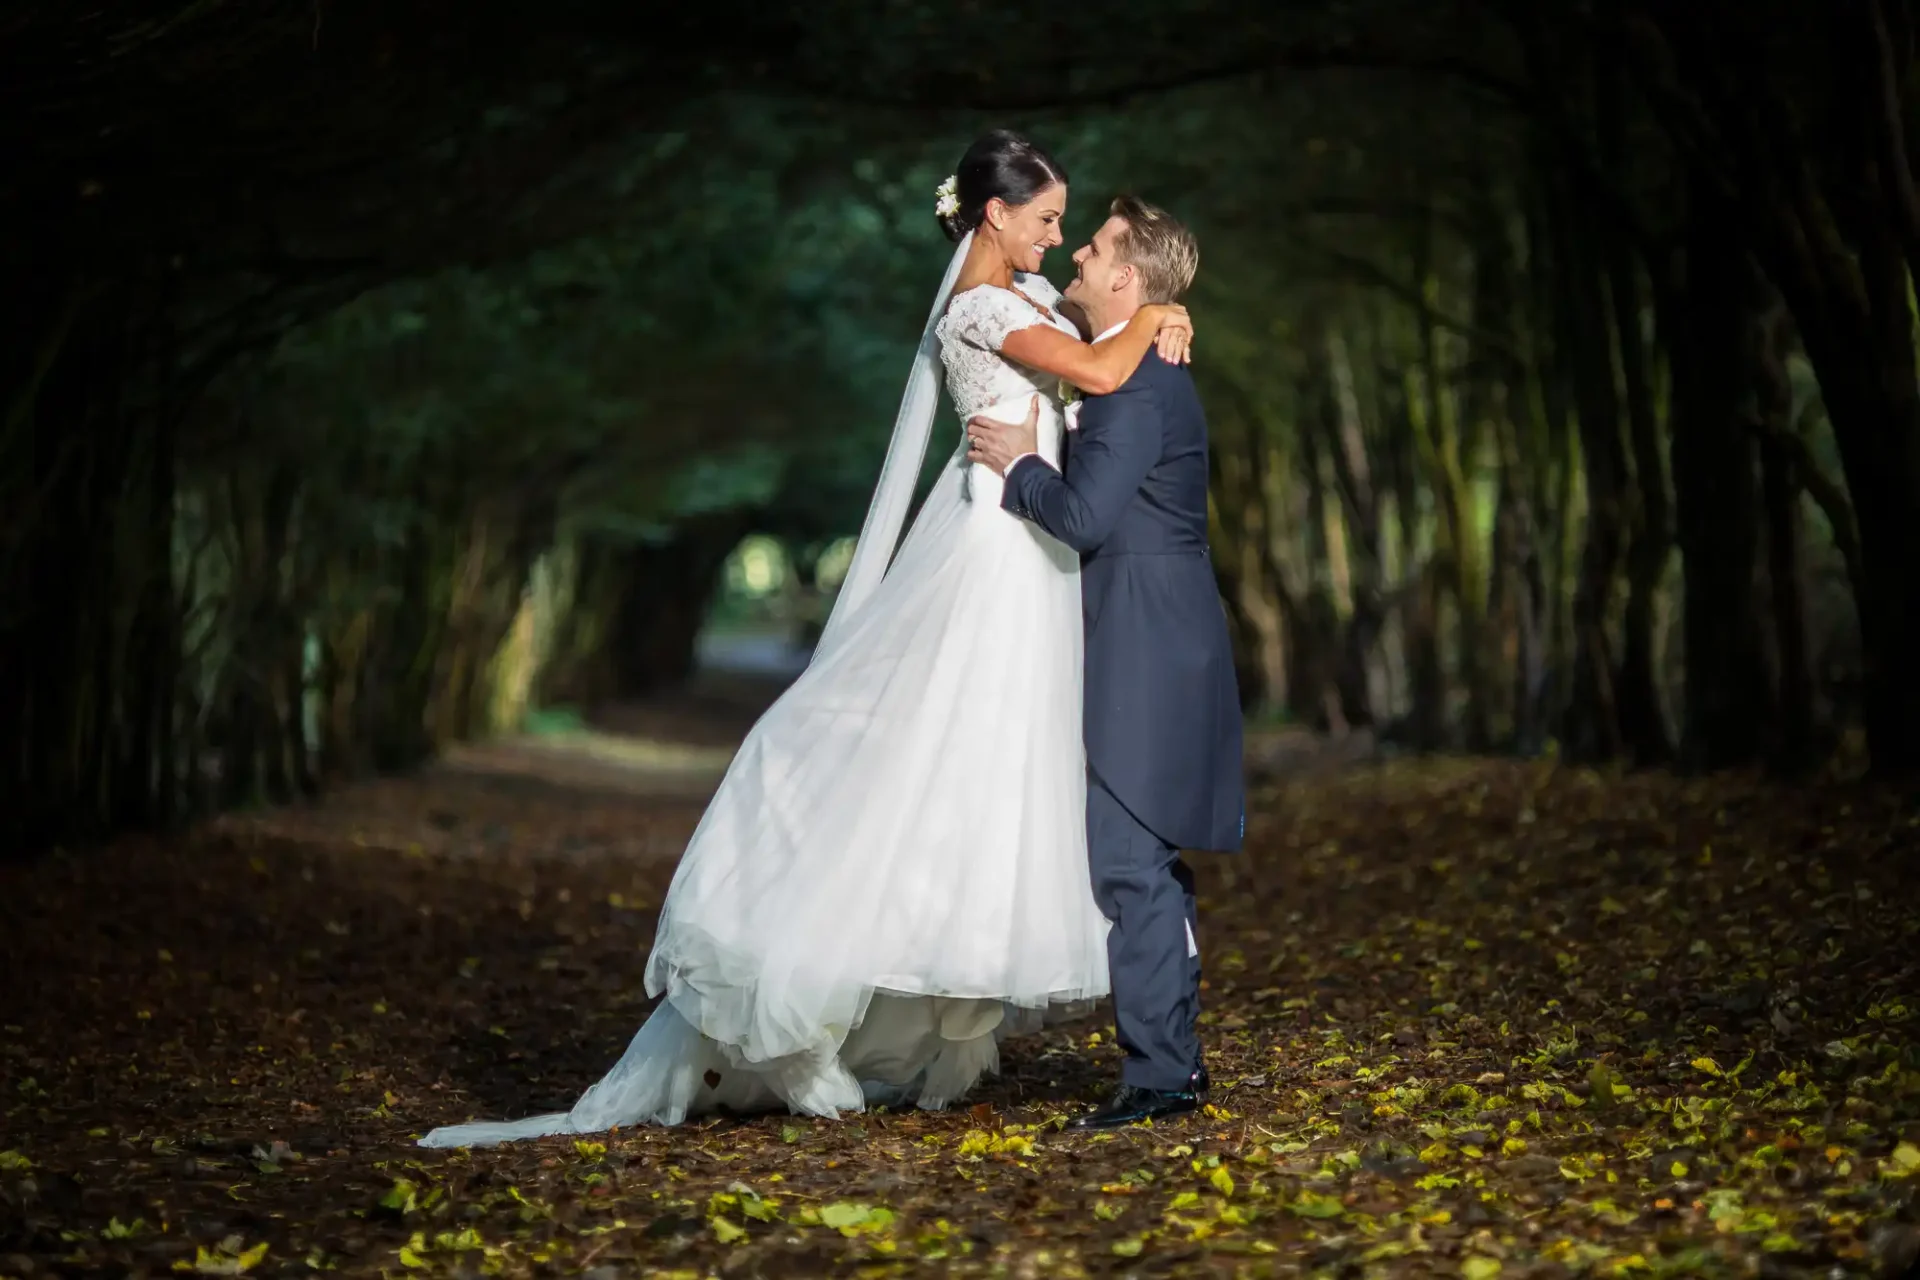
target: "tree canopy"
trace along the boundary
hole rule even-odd
[[[1110,6],[1099,15],[1002,5],[716,3],[656,13],[597,3],[234,5],[198,0],[162,10],[9,4],[0,13],[0,256],[5,492],[2,729],[23,745],[9,776],[37,805],[12,817],[28,845],[154,821],[200,804],[293,793],[338,770],[403,763],[542,697],[592,701],[683,675],[720,561],[745,532],[773,533],[810,574],[823,546],[855,531],[944,247],[929,213],[933,187],[979,128],[1008,123],[1038,135],[1073,172],[1070,232],[1086,233],[1111,191],[1133,188],[1190,219],[1202,243],[1197,371],[1214,421],[1216,557],[1249,705],[1331,728],[1371,723],[1416,745],[1563,751],[1649,763],[1817,765],[1861,725],[1875,767],[1903,771],[1920,759],[1920,685],[1903,666],[1919,639],[1920,399],[1909,296],[1919,221],[1907,145],[1913,25],[1905,5],[1521,4],[1509,0]]]

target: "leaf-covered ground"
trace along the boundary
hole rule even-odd
[[[1530,763],[1430,761],[1316,773],[1261,789],[1245,858],[1203,859],[1208,1049],[1217,1093],[1205,1115],[1098,1138],[1067,1136],[1057,1126],[1107,1088],[1116,1053],[1098,1021],[1009,1045],[1004,1072],[955,1113],[731,1120],[470,1153],[422,1152],[411,1138],[438,1123],[563,1108],[615,1058],[646,1009],[639,981],[656,906],[725,746],[674,752],[597,739],[575,749],[523,744],[478,751],[418,778],[359,786],[311,810],[232,819],[192,839],[57,858],[0,877],[0,1274],[567,1275],[1223,1274],[1256,1276],[1863,1275],[1905,1267],[1920,1244],[1920,911],[1914,890],[1920,815],[1909,796],[1858,788],[1798,791],[1742,780],[1606,777]]]

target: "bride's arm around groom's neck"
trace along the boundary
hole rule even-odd
[[[1056,308],[1057,312],[1077,329],[1083,341],[1092,341],[1094,331],[1082,305],[1076,300],[1062,299]]]

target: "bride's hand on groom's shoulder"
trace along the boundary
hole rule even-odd
[[[1154,346],[1161,358],[1171,364],[1184,364],[1189,362],[1193,335],[1192,319],[1183,305],[1170,304],[1150,304],[1160,313]]]

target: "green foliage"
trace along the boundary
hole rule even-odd
[[[727,509],[790,506],[835,530],[857,524],[930,289],[946,252],[919,195],[938,167],[922,155],[867,156],[854,164],[847,130],[776,123],[771,103],[724,103],[725,130],[670,188],[636,191],[631,213],[601,233],[487,269],[458,269],[377,289],[290,336],[268,358],[245,371],[215,403],[243,399],[263,428],[234,443],[243,451],[293,458],[319,475],[356,456],[364,469],[342,473],[343,525],[391,534],[407,506],[388,492],[427,470],[478,495],[551,502],[572,526],[625,538],[655,533],[680,518]]]
[[[702,5],[639,39],[612,10],[473,8],[471,65],[459,76],[425,75],[404,3],[371,58],[336,24],[257,17],[260,55],[227,48],[224,7],[192,5],[163,25],[87,32],[50,8],[16,31],[21,66],[111,39],[118,96],[61,112],[62,162],[26,176],[0,259],[33,342],[10,355],[0,470],[24,510],[58,477],[87,476],[56,506],[76,527],[121,500],[98,591],[81,658],[44,657],[66,709],[41,716],[69,798],[104,793],[79,763],[164,721],[163,743],[129,747],[106,789],[139,798],[161,774],[234,803],[308,788],[327,768],[410,763],[449,738],[513,723],[553,684],[580,704],[677,667],[728,541],[755,531],[783,540],[802,576],[859,524],[928,296],[948,251],[929,214],[934,186],[982,126],[1026,128],[1073,173],[1068,250],[1092,232],[1113,192],[1133,189],[1186,217],[1202,241],[1196,369],[1215,427],[1214,543],[1248,703],[1305,724],[1398,723],[1419,746],[1540,749],[1556,732],[1576,751],[1663,756],[1675,693],[1706,700],[1671,635],[1672,511],[1660,455],[1673,436],[1675,335],[1669,250],[1687,229],[1666,105],[1599,74],[1593,14],[1341,4],[1279,10],[1235,0],[1204,15],[1135,4],[1089,28],[1057,28],[999,7],[836,3]],[[1868,671],[1851,599],[1867,569],[1913,559],[1862,547],[1904,535],[1885,501],[1852,511],[1842,472],[1893,473],[1837,446],[1826,417],[1911,374],[1852,367],[1834,351],[1902,346],[1849,340],[1792,367],[1781,398],[1816,515],[1783,573],[1806,578],[1810,665]],[[209,163],[181,182],[176,149],[155,147],[145,187],[117,175],[151,130],[191,121]],[[1784,121],[1820,88],[1772,76],[1784,26],[1738,55]],[[1569,733],[1560,713],[1605,686],[1639,718],[1630,744],[1617,724]],[[92,261],[94,241],[124,245],[124,276],[90,293],[46,263]],[[224,66],[218,92],[254,104],[228,121],[193,105],[187,65]],[[164,654],[127,686],[86,687],[123,647]],[[75,539],[45,518],[21,523],[43,567]],[[281,54],[297,46],[302,67],[359,68],[320,99]],[[1851,279],[1850,246],[1818,245],[1807,278]],[[63,202],[83,157],[114,161],[79,189],[94,212],[77,221]],[[90,399],[70,392],[116,351],[139,352]],[[65,419],[28,439],[37,400],[66,388]],[[109,466],[69,462],[52,442],[96,436]],[[1631,429],[1631,465],[1594,467],[1588,453]],[[150,599],[151,557],[170,540],[172,581]],[[938,466],[956,424],[944,421],[928,458]],[[1771,244],[1813,243],[1789,226]]]

